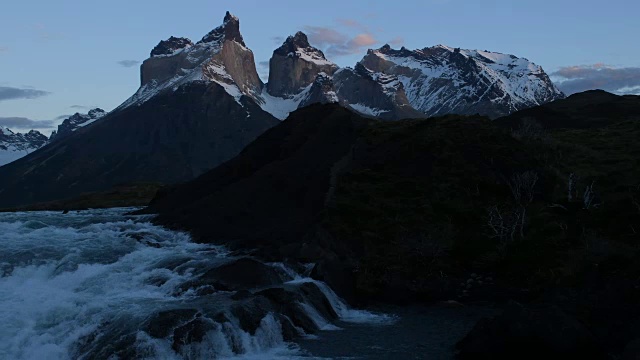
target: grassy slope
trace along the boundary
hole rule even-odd
[[[325,223],[340,241],[352,243],[364,256],[360,264],[358,284],[362,293],[377,294],[402,287],[425,297],[453,294],[457,291],[453,281],[472,271],[495,274],[509,285],[542,290],[550,284],[572,282],[595,263],[609,264],[611,271],[634,271],[623,266],[632,262],[637,253],[639,240],[640,209],[633,202],[640,200],[640,142],[640,122],[627,121],[595,129],[559,129],[545,135],[543,139],[514,139],[509,133],[482,119],[448,117],[439,119],[376,124],[364,134],[364,141],[354,149],[354,167],[340,177],[334,202],[326,212]],[[488,225],[488,208],[495,205],[505,210],[519,207],[511,194],[508,182],[512,175],[534,170],[540,177],[535,189],[534,201],[526,206],[527,214],[523,238],[518,236],[507,243],[493,237]],[[583,209],[581,197],[587,185],[594,183],[598,208]],[[570,172],[578,175],[578,201],[567,201],[567,183]]]

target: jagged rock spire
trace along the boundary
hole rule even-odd
[[[290,96],[298,93],[303,89],[314,82],[318,74],[323,73],[331,75],[338,69],[337,65],[331,62],[327,59],[322,51],[310,45],[307,35],[299,31],[294,35],[287,38],[279,48],[275,50],[270,61],[270,66],[268,90],[271,95],[278,96]]]
[[[240,32],[240,25],[239,18],[227,11],[224,18],[222,25],[213,30],[203,37],[203,39],[198,43],[206,43],[214,41],[235,41],[244,46],[246,46],[244,42],[243,38]]]

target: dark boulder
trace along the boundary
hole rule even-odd
[[[330,321],[334,320],[338,318],[338,316],[328,299],[320,289],[318,285],[312,282],[307,282],[301,284],[299,288],[301,292],[307,301],[307,303],[314,307],[318,312],[321,315],[326,319]]]
[[[262,291],[256,294],[262,296],[270,300],[276,312],[288,318],[294,327],[301,328],[305,333],[310,334],[314,333],[320,330],[318,327],[303,308],[301,304],[306,301],[305,297],[296,289],[290,288],[282,288],[271,288]],[[283,331],[285,326],[283,323]]]
[[[242,258],[235,261],[207,271],[200,279],[206,282],[211,281],[219,286],[222,285],[225,289],[232,290],[244,290],[280,284],[283,280],[276,269],[254,259],[248,258]]]
[[[216,324],[212,321],[198,315],[197,317],[183,325],[176,328],[173,333],[173,339],[172,348],[178,353],[182,347],[189,344],[202,342],[207,333],[208,332],[216,328]]]
[[[253,335],[260,325],[263,318],[273,311],[271,303],[267,298],[260,296],[256,296],[256,297],[242,302],[233,306],[231,310],[232,315],[238,320],[241,329]]]
[[[157,338],[165,338],[172,333],[173,329],[195,318],[198,313],[198,311],[194,309],[176,309],[174,310],[170,310],[157,313],[149,320],[143,330],[151,336]]]
[[[325,283],[342,298],[351,303],[355,302],[355,297],[356,279],[353,266],[343,261],[335,259],[331,259],[327,260],[322,260],[314,266],[311,272],[311,276],[313,279],[321,281]]]

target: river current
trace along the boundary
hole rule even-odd
[[[126,215],[134,209],[107,209],[66,213],[43,212],[0,213],[0,349],[0,359],[122,359],[131,357],[149,359],[202,359],[225,358],[260,359],[340,358],[361,359],[444,359],[452,357],[452,346],[484,312],[476,309],[384,308],[368,311],[350,309],[326,284],[315,281],[280,264],[268,264],[282,270],[290,284],[315,282],[339,317],[337,321],[328,321],[308,304],[299,304],[322,330],[295,343],[284,341],[281,324],[275,314],[266,315],[253,335],[245,332],[233,321],[223,324],[215,323],[201,340],[177,350],[172,346],[171,339],[151,336],[145,326],[156,314],[196,307],[207,313],[228,305],[230,294],[224,292],[206,295],[185,289],[184,285],[198,279],[203,273],[233,258],[224,247],[192,243],[188,234],[168,230],[152,224],[149,217]]]

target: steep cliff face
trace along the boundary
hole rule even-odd
[[[263,83],[258,76],[252,51],[246,47],[240,32],[240,23],[238,18],[227,12],[223,24],[210,32],[194,45],[189,39],[173,37],[160,43],[152,50],[150,58],[144,61],[141,67],[141,86],[137,93],[121,106],[122,108],[143,103],[159,93],[165,91],[175,91],[179,86],[193,81],[216,82],[225,88],[228,93],[238,100],[242,95],[257,99],[262,91]]]
[[[298,94],[315,81],[320,72],[331,76],[338,69],[337,65],[327,60],[323,52],[318,49],[311,46],[306,35],[302,32],[298,32],[293,36],[289,36],[280,48],[275,50],[270,61],[269,79],[267,87],[269,94],[273,96],[284,97],[292,96]]]
[[[262,84],[257,76],[251,51],[246,48],[239,32],[239,20],[227,13],[223,24],[206,35],[203,40],[195,44],[183,39],[175,38],[159,43],[141,69],[142,85],[136,94],[116,109],[98,119],[102,112],[95,110],[87,115],[73,115],[57,134],[61,137],[41,149],[0,169],[0,208],[18,206],[73,197],[88,192],[108,190],[118,185],[138,182],[173,183],[186,181],[233,158],[248,144],[280,121],[261,109],[254,99],[260,95]],[[71,131],[74,136],[62,136]]]
[[[334,81],[338,90],[337,95],[341,103],[366,116],[389,120],[395,120],[405,118],[416,118],[425,117],[422,113],[412,108],[405,94],[403,85],[395,76],[382,73],[375,73],[358,62],[354,69],[348,68],[342,69],[334,75]]]
[[[404,48],[397,51],[387,45],[377,50],[370,50],[360,63],[373,72],[396,76],[403,85],[408,100],[411,106],[429,116],[449,114],[480,114],[495,118],[519,110],[563,98],[564,94],[558,90],[541,67],[523,58],[494,52],[453,48],[441,45],[412,51]]]

